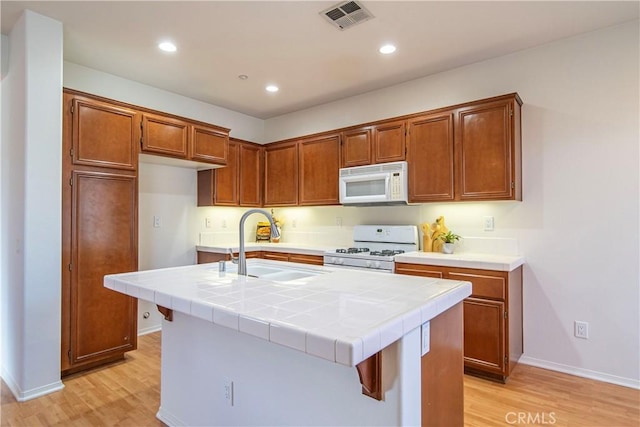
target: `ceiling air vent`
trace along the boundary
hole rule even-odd
[[[342,30],[346,29],[355,25],[366,21],[374,17],[363,5],[356,1],[349,1],[340,3],[319,13],[322,15],[332,24]]]

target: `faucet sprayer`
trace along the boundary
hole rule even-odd
[[[254,213],[260,213],[267,217],[270,223],[271,237],[276,238],[280,236],[280,234],[277,228],[272,216],[266,211],[261,209],[250,209],[242,215],[239,224],[239,240],[238,267],[237,271],[239,275],[247,275],[246,258],[244,240],[244,224],[248,216]]]

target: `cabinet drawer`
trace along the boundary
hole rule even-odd
[[[447,275],[446,279],[468,281],[472,283],[472,297],[478,297],[489,298],[499,300],[505,300],[506,296],[506,278],[500,276],[451,271]]]
[[[323,256],[311,255],[301,254],[289,253],[289,261],[292,262],[302,263],[316,265],[323,265],[324,261]]]
[[[281,261],[289,261],[289,254],[287,253],[275,252],[270,252],[267,251],[263,252],[262,257],[265,259]]]
[[[438,278],[444,278],[444,272],[443,268],[435,266],[424,265],[405,263],[395,263],[395,274],[401,274],[418,276]]]

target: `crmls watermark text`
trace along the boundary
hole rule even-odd
[[[509,424],[513,425],[524,424],[549,425],[552,425],[556,423],[556,417],[554,412],[508,412],[505,416],[505,421]]]

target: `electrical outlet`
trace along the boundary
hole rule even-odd
[[[224,382],[224,397],[227,402],[229,406],[233,406],[233,383],[230,379],[225,379]]]
[[[336,217],[336,226],[337,226],[341,227],[342,225],[342,217]]]
[[[421,329],[422,335],[421,340],[422,353],[422,357],[430,351],[430,322],[425,322],[424,324],[423,322]]]
[[[297,226],[297,219],[294,218],[292,221],[292,228],[296,228]]]
[[[227,221],[226,219],[222,219],[221,226],[223,228],[227,228]]]
[[[494,217],[492,216],[485,216],[483,217],[484,231],[493,231],[494,229]]]
[[[584,339],[588,339],[589,337],[589,326],[588,322],[580,321],[575,321],[574,324],[574,333],[575,337]]]
[[[154,228],[158,228],[161,227],[161,217],[159,216],[154,215],[153,218],[153,226]]]
[[[205,224],[206,228],[212,228],[212,219],[208,217],[205,220]]]

